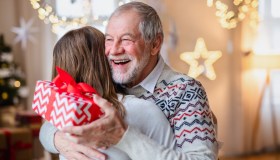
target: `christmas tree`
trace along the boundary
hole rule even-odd
[[[5,44],[4,37],[4,35],[0,35],[0,108],[7,106],[16,105],[20,102],[20,100],[26,96],[26,91],[24,75],[20,68],[13,60],[12,49],[9,45]]]

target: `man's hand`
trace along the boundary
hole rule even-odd
[[[78,159],[87,160],[91,160],[94,158],[96,158],[100,160],[105,160],[106,156],[104,154],[97,150],[93,148],[74,143],[68,139],[66,134],[60,131],[57,131],[54,139],[55,145],[60,154],[64,156],[67,159]]]
[[[71,136],[67,137],[73,142],[87,146],[98,148],[102,148],[101,147],[105,148],[118,143],[124,134],[127,129],[127,125],[117,111],[112,105],[112,104],[105,99],[96,95],[95,94],[94,99],[95,103],[104,111],[104,115],[99,119],[89,124],[81,126],[76,126],[66,127],[61,130],[66,133],[70,133]]]

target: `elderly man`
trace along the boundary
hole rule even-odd
[[[113,145],[128,154],[131,159],[148,160],[164,160],[209,159],[217,159],[218,155],[218,146],[214,121],[214,117],[209,106],[206,93],[202,85],[196,80],[183,74],[175,72],[168,66],[164,62],[160,55],[160,51],[164,36],[160,19],[155,10],[151,7],[141,2],[131,2],[123,5],[116,9],[110,18],[106,29],[105,40],[105,53],[108,58],[111,68],[114,81],[129,94],[133,94],[140,98],[154,102],[162,111],[170,123],[170,125],[174,132],[176,140],[176,147],[173,149],[167,148],[155,143],[148,137],[130,127],[116,112],[109,102],[99,97],[95,99],[97,103],[104,110],[105,116],[89,124],[83,126],[67,127],[60,131],[53,129],[47,125],[44,125],[41,130],[41,142],[48,151],[56,153],[59,152],[67,158],[73,158],[77,159],[81,156],[95,157],[103,160],[106,157],[95,148],[106,148]],[[55,142],[50,144],[45,137],[53,138]],[[74,135],[69,138],[65,137],[65,132]]]

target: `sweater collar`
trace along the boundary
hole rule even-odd
[[[153,93],[158,80],[165,65],[165,63],[162,57],[160,56],[159,55],[159,59],[157,64],[150,74],[141,82],[137,85],[131,88],[131,89],[135,88],[139,86],[143,87],[143,88],[151,93]]]

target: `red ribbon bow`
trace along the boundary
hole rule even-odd
[[[58,73],[58,75],[54,78],[52,82],[59,88],[58,91],[61,92],[66,92],[78,94],[80,96],[84,96],[84,93],[93,93],[98,94],[94,88],[93,88],[89,85],[85,83],[76,83],[74,79],[65,71],[58,67],[56,67],[56,69]]]
[[[56,91],[60,93],[63,92],[73,93],[77,96],[81,97],[84,99],[88,100],[92,105],[90,109],[91,117],[89,121],[87,122],[89,122],[93,121],[97,119],[103,114],[98,105],[96,104],[95,103],[92,98],[85,95],[85,93],[87,93],[98,94],[94,88],[93,88],[89,85],[85,83],[76,83],[74,79],[65,71],[58,67],[56,67],[58,74],[52,81],[58,88]],[[50,109],[49,108],[46,112],[46,119],[50,118],[50,115],[52,110]],[[53,104],[54,100],[55,102],[55,98],[53,95],[50,99],[50,103],[48,104]]]

